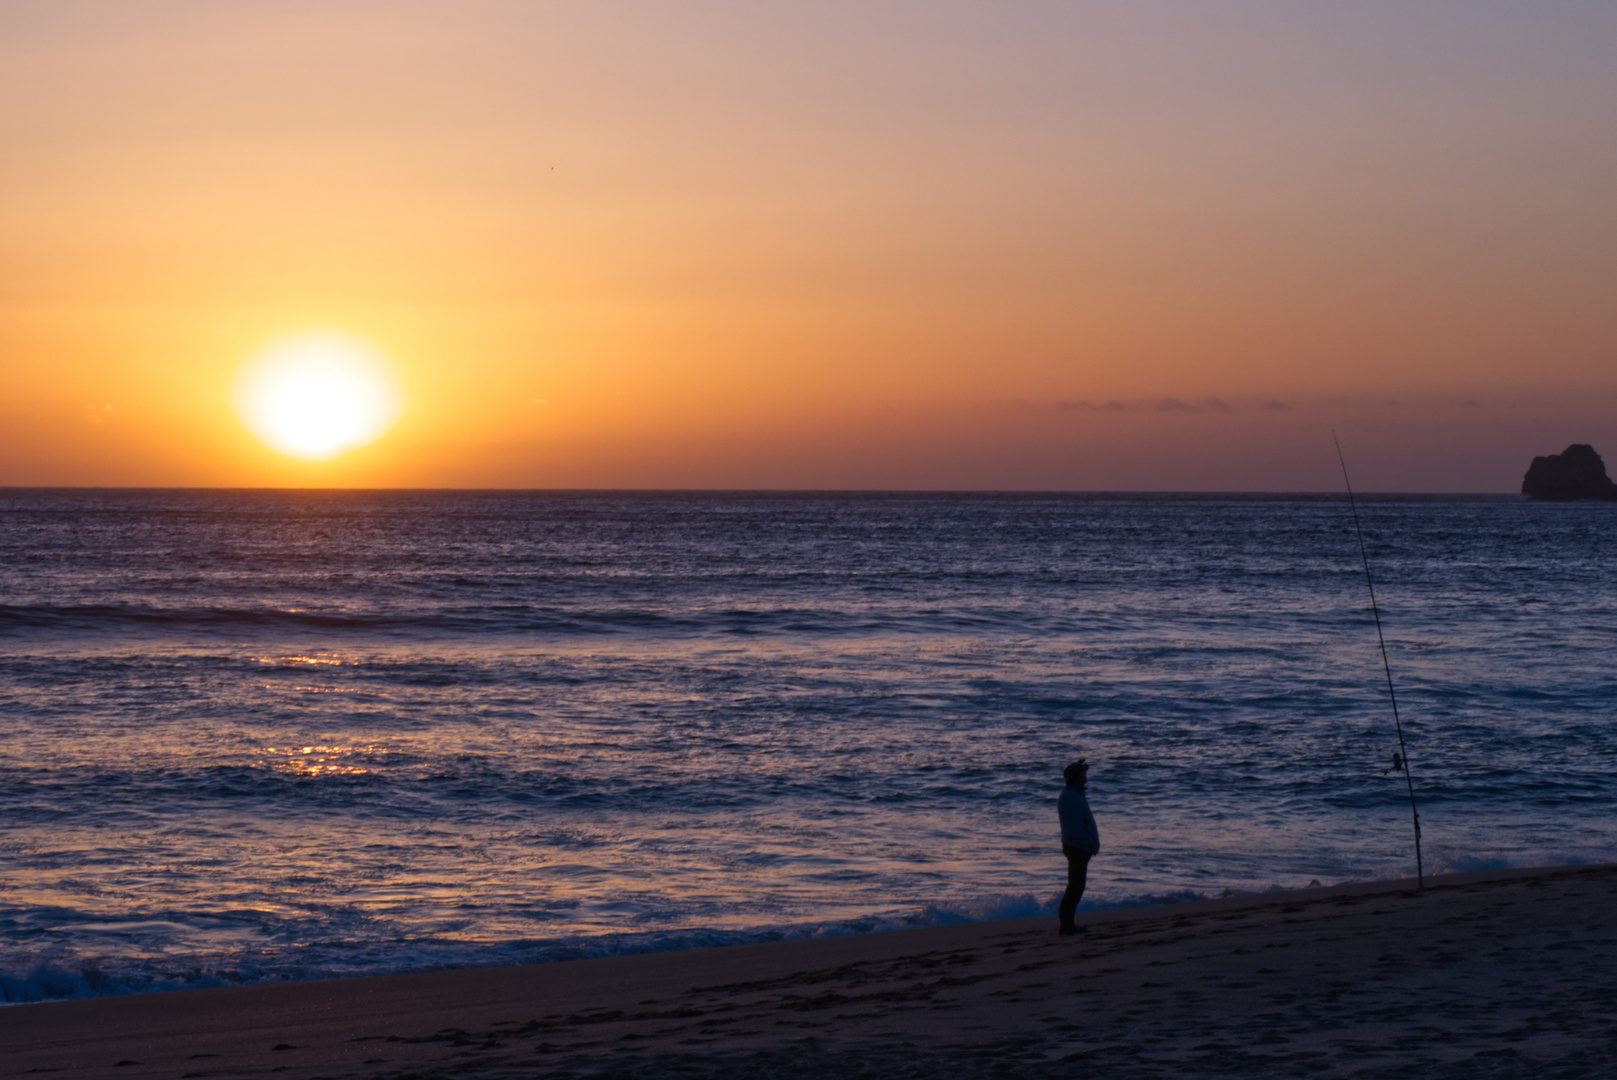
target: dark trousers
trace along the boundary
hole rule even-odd
[[[1068,877],[1067,886],[1060,903],[1058,911],[1061,927],[1073,926],[1077,906],[1085,890],[1087,879],[1087,868],[1093,853],[1070,845],[1062,844],[1062,850],[1068,861]]]

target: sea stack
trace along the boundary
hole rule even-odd
[[[1521,492],[1536,500],[1564,501],[1586,499],[1617,501],[1617,485],[1608,477],[1602,458],[1589,444],[1573,444],[1560,454],[1535,457],[1523,479]]]

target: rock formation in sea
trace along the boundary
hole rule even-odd
[[[1617,485],[1608,476],[1602,458],[1589,444],[1573,444],[1560,454],[1535,457],[1523,479],[1521,492],[1537,500],[1555,500],[1602,499],[1617,502]]]

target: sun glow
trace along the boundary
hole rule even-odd
[[[245,425],[268,446],[287,455],[311,461],[327,460],[377,439],[393,425],[404,405],[387,358],[368,342],[334,331],[299,333],[278,339],[250,360],[239,377],[234,394],[234,406]]]

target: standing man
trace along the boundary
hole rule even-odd
[[[1086,887],[1088,862],[1099,850],[1098,830],[1085,795],[1087,780],[1087,763],[1083,758],[1065,767],[1063,774],[1066,784],[1059,797],[1058,806],[1063,851],[1068,863],[1068,883],[1059,906],[1060,935],[1075,934],[1084,930],[1074,924],[1075,911]]]

